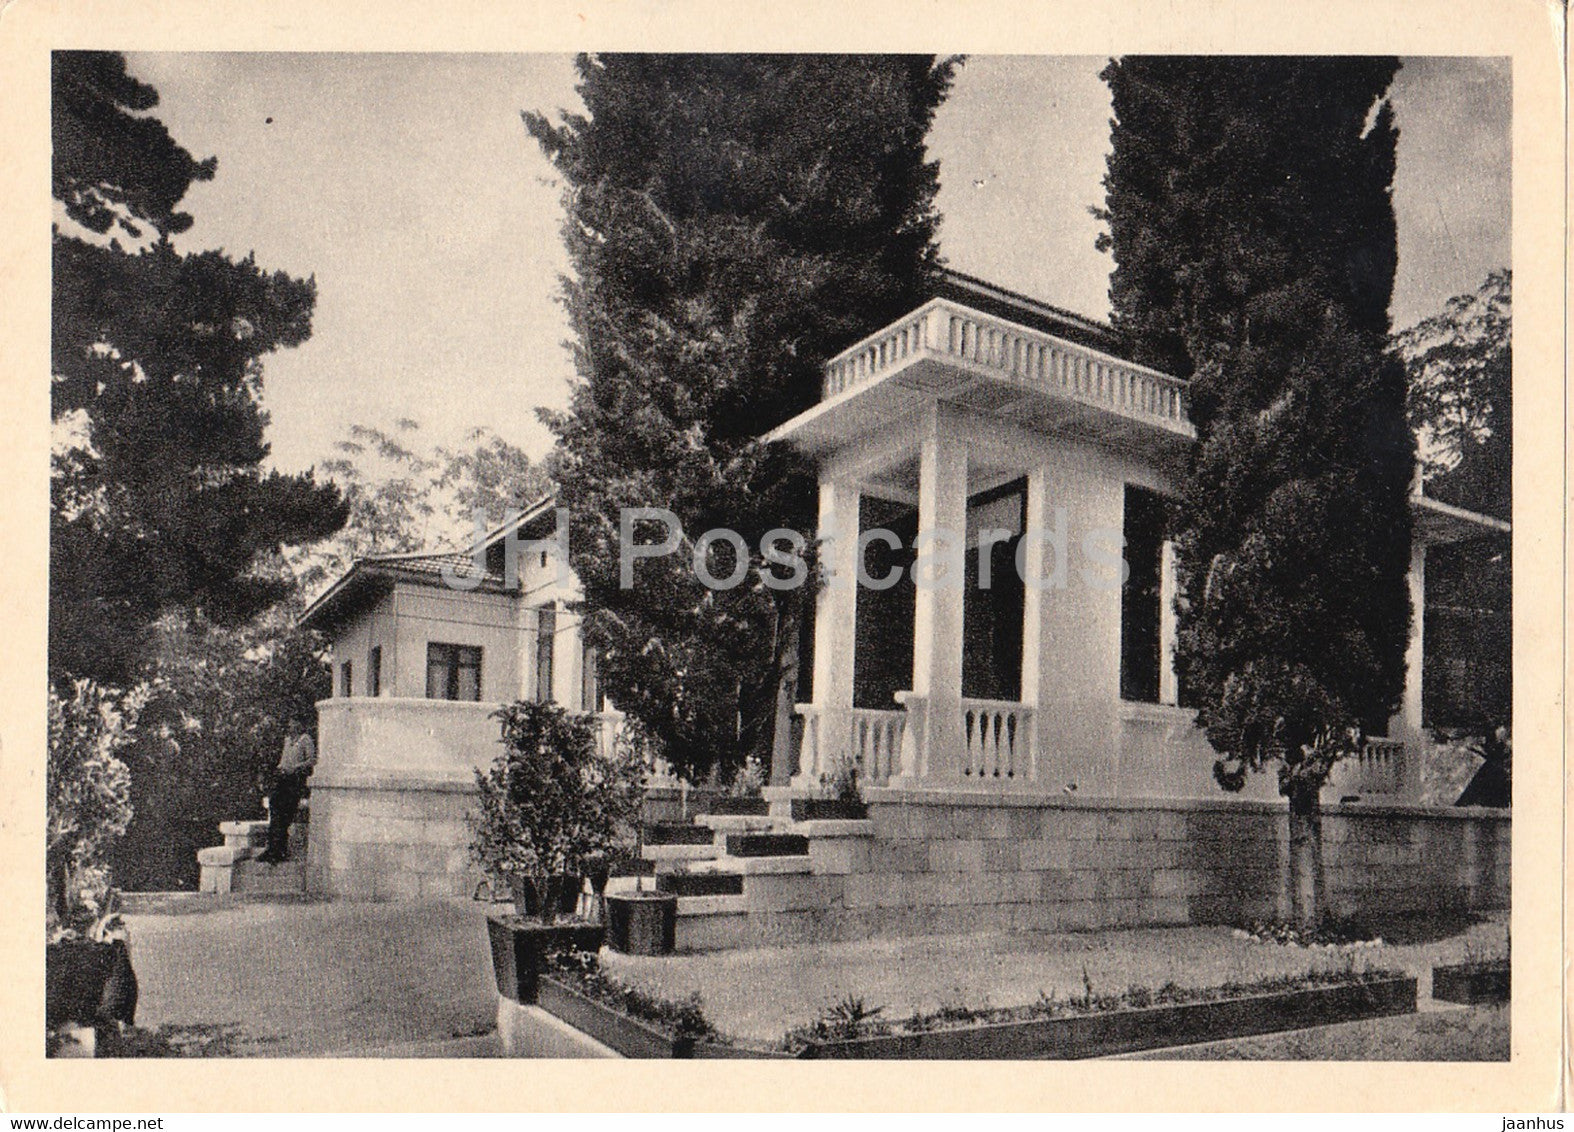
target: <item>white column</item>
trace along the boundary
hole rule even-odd
[[[1178,701],[1178,681],[1174,665],[1177,628],[1175,605],[1177,583],[1174,541],[1166,539],[1161,544],[1159,633],[1160,651],[1159,700],[1160,704],[1175,705]]]
[[[818,525],[821,564],[828,577],[816,597],[814,628],[813,698],[819,725],[813,739],[807,731],[816,721],[806,721],[806,733],[798,773],[793,780],[794,787],[818,788],[820,773],[847,755],[845,729],[836,722],[846,720],[853,704],[856,622],[856,576],[860,494],[856,484],[844,481],[821,480]]]
[[[1409,638],[1406,651],[1406,671],[1403,698],[1396,721],[1405,739],[1412,733],[1420,733],[1422,721],[1422,702],[1425,580],[1425,544],[1418,539],[1413,544],[1410,568],[1407,575],[1407,581],[1412,613]]]
[[[924,701],[924,727],[915,749],[917,767],[903,764],[902,785],[912,776],[927,782],[956,780],[964,741],[961,725],[962,649],[967,487],[967,451],[959,420],[943,407],[932,405],[922,425],[915,590],[913,695]]]
[[[1423,694],[1426,544],[1418,536],[1413,539],[1411,562],[1407,577],[1411,614],[1410,632],[1405,656],[1406,666],[1404,691],[1400,709],[1390,728],[1390,736],[1405,742],[1405,762],[1402,787],[1405,797],[1414,798],[1419,794],[1421,764],[1424,757],[1427,741],[1423,726]]]
[[[1049,638],[1045,614],[1046,595],[1042,585],[1033,583],[1048,574],[1048,549],[1041,537],[1026,537],[1030,531],[1039,536],[1050,530],[1048,472],[1043,464],[1030,469],[1027,479],[1026,517],[1022,554],[1023,600],[1023,635],[1021,700],[1035,709],[1029,739],[1031,756],[1029,784],[1040,778],[1040,762],[1047,753],[1047,715],[1038,708],[1045,693],[1046,660],[1053,643]]]

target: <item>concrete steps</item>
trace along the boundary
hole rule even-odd
[[[678,950],[688,952],[722,950],[748,946],[760,930],[753,916],[811,910],[826,901],[827,885],[841,884],[839,876],[859,870],[867,861],[867,840],[873,836],[873,823],[867,820],[794,820],[787,805],[772,805],[770,813],[699,814],[688,827],[672,823],[647,828],[643,855],[656,869],[656,890],[678,895]]]
[[[246,820],[220,823],[219,830],[224,844],[200,849],[197,854],[199,869],[199,891],[204,893],[268,896],[290,896],[303,894],[306,889],[305,861],[309,827],[304,806],[300,816],[291,828],[289,842],[290,859],[274,866],[255,860],[266,848],[268,822],[264,820]]]
[[[744,877],[743,873],[714,871],[704,872],[681,871],[660,873],[656,876],[656,888],[658,892],[672,893],[682,897],[690,896],[743,895],[744,887]]]

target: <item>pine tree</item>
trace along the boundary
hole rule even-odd
[[[148,112],[158,105],[157,91],[129,75],[122,55],[98,52],[60,52],[53,59],[54,192],[68,220],[54,229],[52,411],[58,438],[52,476],[49,669],[56,678],[66,673],[119,683],[133,679],[146,654],[149,627],[164,611],[186,607],[222,623],[239,623],[287,594],[291,581],[253,568],[282,545],[314,541],[342,527],[347,513],[337,490],[306,475],[264,474],[266,416],[259,403],[264,355],[307,340],[316,286],[215,251],[180,253],[169,240],[192,222],[176,208],[192,183],[212,179],[216,162],[194,160]]]
[[[813,534],[814,482],[789,453],[760,444],[757,437],[818,400],[821,363],[836,351],[922,301],[937,265],[936,165],[926,160],[924,138],[956,65],[930,57],[602,55],[577,61],[586,112],[554,124],[528,113],[526,123],[566,181],[566,238],[574,271],[564,290],[576,333],[577,388],[570,414],[551,419],[561,444],[553,474],[571,520],[571,562],[584,587],[584,635],[601,652],[600,675],[612,700],[647,726],[675,765],[692,772],[768,753],[790,695],[799,620],[812,588],[770,589],[761,574],[760,537],[778,527]],[[664,507],[681,519],[685,539],[676,555],[640,561],[632,590],[618,585],[618,529],[620,508]],[[714,526],[737,531],[751,554],[747,577],[737,588],[718,592],[701,586],[690,566],[693,541]],[[713,575],[726,578],[734,569],[733,550],[723,543],[712,547]],[[664,532],[639,529],[642,541]]]
[[[1386,92],[1399,63],[1377,58],[1133,58],[1114,61],[1105,71],[1115,113],[1106,187],[1115,321],[1138,358],[1191,378],[1189,409],[1199,432],[1178,509],[1176,538],[1179,590],[1176,663],[1181,684],[1219,758],[1214,773],[1225,790],[1240,790],[1248,773],[1274,766],[1291,810],[1293,888],[1297,920],[1315,924],[1323,911],[1318,797],[1332,766],[1396,709],[1402,692],[1409,612],[1405,579],[1411,541],[1407,499],[1414,445],[1406,424],[1404,367],[1386,349],[1396,244],[1391,198],[1397,134]]]

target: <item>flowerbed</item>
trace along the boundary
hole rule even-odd
[[[1229,983],[1209,988],[1183,988],[1170,983],[1156,990],[1134,986],[1119,994],[1095,995],[1086,979],[1084,994],[1063,999],[1049,994],[1026,1006],[972,1008],[958,1002],[892,1022],[854,998],[844,999],[815,1022],[786,1034],[781,1047],[799,1057],[965,1059],[988,1058],[1083,1058],[1415,1011],[1416,980],[1388,971],[1338,971],[1268,979],[1248,984]]]
[[[1510,999],[1510,966],[1507,958],[1493,960],[1473,961],[1455,965],[1440,965],[1433,968],[1433,998],[1465,1005],[1505,1002]]]
[[[1282,921],[1254,921],[1250,926],[1236,929],[1233,934],[1238,938],[1304,948],[1380,947],[1385,944],[1382,937],[1358,924],[1350,922],[1331,922],[1313,931],[1307,931]]]

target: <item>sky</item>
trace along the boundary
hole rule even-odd
[[[292,472],[326,460],[353,424],[390,428],[402,417],[419,421],[427,441],[458,446],[471,428],[484,425],[539,458],[552,442],[535,409],[566,407],[573,374],[557,280],[568,268],[561,242],[560,185],[520,120],[520,110],[578,109],[571,59],[554,55],[131,54],[130,70],[161,93],[157,114],[196,157],[218,156],[216,180],[194,186],[183,205],[196,219],[177,245],[256,254],[260,266],[317,279],[313,337],[302,346],[266,358],[264,384],[273,465]],[[973,56],[964,65],[930,135],[930,154],[940,161],[941,252],[952,267],[1094,318],[1107,318],[1110,258],[1094,249],[1111,113],[1101,57]],[[1411,325],[1510,262],[1511,75],[1507,59],[1407,58],[1390,93],[1401,133],[1394,193],[1400,260],[1391,314],[1396,328]]]

